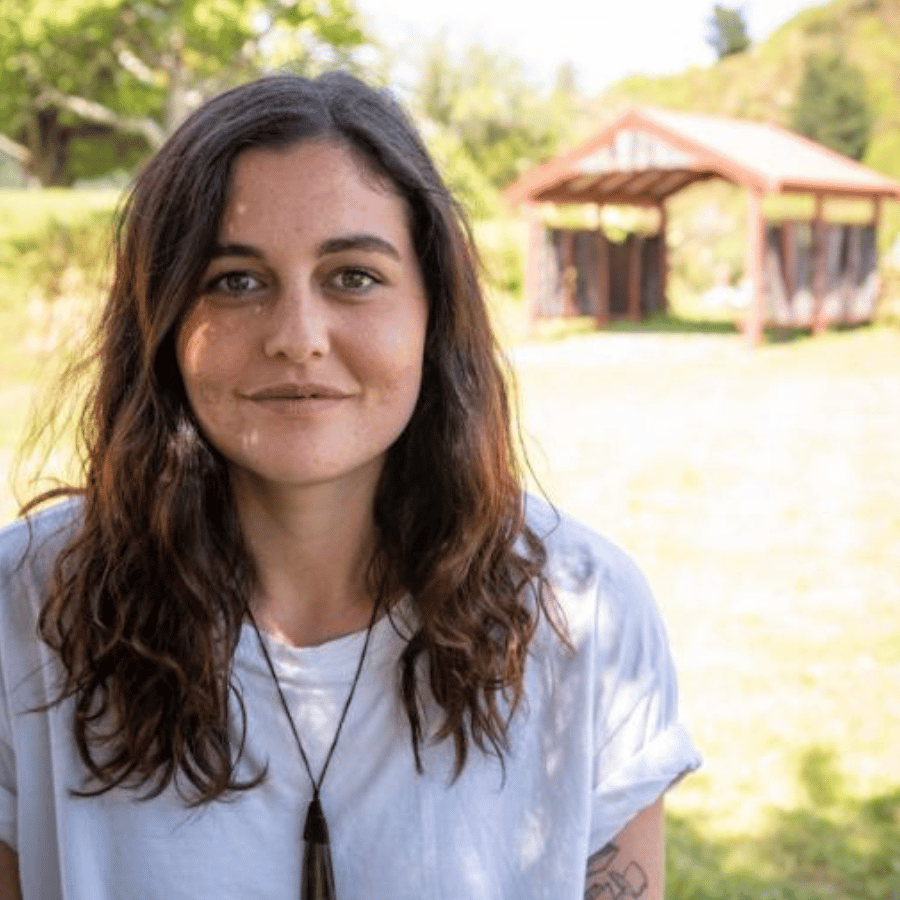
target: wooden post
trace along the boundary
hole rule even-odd
[[[575,234],[570,228],[564,232],[563,255],[564,259],[563,274],[563,313],[564,317],[576,316],[578,312],[576,298],[578,275],[575,254]]]
[[[872,215],[870,223],[874,228],[876,233],[876,245],[877,243],[877,233],[880,222],[882,207],[882,202],[883,198],[879,196],[875,196],[872,200]]]
[[[826,287],[825,283],[827,255],[826,238],[824,224],[824,200],[823,195],[816,193],[815,198],[815,206],[812,227],[812,291],[813,297],[812,320],[812,328],[813,334],[820,334],[825,331],[824,304]]]
[[[852,323],[856,296],[855,286],[857,274],[861,266],[862,236],[859,229],[855,228],[846,230],[847,250],[845,261],[845,267],[840,271],[839,286],[838,290],[841,322],[846,325]]]
[[[883,200],[886,198],[879,196],[872,197],[872,212],[870,223],[874,231],[873,237],[876,257],[875,264],[877,269],[881,272],[880,260],[878,250],[878,233],[880,225],[883,208]],[[858,257],[857,270],[861,269],[862,261],[862,235],[858,233]],[[878,302],[877,298],[871,313],[861,320],[872,322],[877,308]],[[856,293],[854,290],[854,319],[860,321],[858,311],[860,308],[856,302]]]
[[[659,291],[660,311],[664,313],[668,311],[667,293],[668,271],[667,228],[667,212],[664,201],[659,203],[659,237],[660,241],[659,260]]]
[[[596,310],[596,323],[598,328],[605,328],[610,322],[610,301],[611,279],[609,245],[608,240],[602,228],[597,227],[598,271],[598,290]]]
[[[793,313],[793,303],[797,288],[797,270],[796,225],[795,221],[785,221],[782,226],[781,246],[784,263],[784,275],[785,289],[788,309]]]
[[[541,277],[543,262],[543,249],[544,231],[537,205],[532,203],[526,203],[522,211],[525,223],[524,268],[523,298],[531,326],[539,318],[541,302]]]
[[[750,283],[750,303],[745,324],[745,336],[750,349],[757,347],[762,336],[765,316],[763,291],[764,287],[763,281],[765,242],[765,226],[762,209],[762,193],[750,187],[748,194],[746,263],[746,273]]]
[[[629,246],[629,271],[627,297],[628,318],[633,322],[641,322],[641,255],[642,243],[639,234],[630,234],[627,239]]]

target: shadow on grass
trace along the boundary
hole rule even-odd
[[[773,811],[765,833],[738,842],[706,839],[689,819],[667,813],[667,899],[672,900],[882,900],[900,900],[900,788],[878,796],[857,799],[845,793],[831,751],[816,747],[806,750],[800,761],[798,775],[808,799],[801,809]]]
[[[668,313],[655,316],[641,322],[634,322],[625,320],[613,322],[605,329],[615,333],[682,334],[715,334],[736,335],[741,333],[737,323],[727,320],[688,318]]]
[[[765,343],[772,344],[784,344],[801,342],[819,337],[810,327],[802,328],[783,326],[770,326],[765,329],[764,336]],[[849,333],[866,330],[872,327],[871,323],[858,323],[854,324],[836,324],[828,327],[825,333]]]
[[[622,334],[694,334],[739,335],[739,329],[735,323],[728,321],[705,320],[685,318],[670,314],[665,314],[640,322],[621,320],[612,322],[599,329],[593,316],[579,316],[561,317],[538,320],[530,325],[529,337],[542,341],[555,341],[578,335],[611,333]]]
[[[550,319],[535,323],[532,335],[542,340],[553,341],[581,334],[598,333],[662,335],[660,334],[738,336],[742,334],[741,323],[729,320],[692,318],[665,313],[640,322],[618,320],[598,330],[595,318],[585,316]],[[764,330],[762,342],[766,344],[781,344],[800,343],[818,338],[809,327],[768,326]],[[870,323],[829,326],[827,331],[835,333],[859,331],[872,327]]]

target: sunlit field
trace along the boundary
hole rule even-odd
[[[645,569],[667,622],[681,678],[682,712],[706,758],[702,769],[669,795],[668,897],[677,900],[831,900],[900,900],[900,330],[872,327],[770,343],[750,353],[737,335],[725,333],[585,333],[513,342],[507,349],[521,403],[521,427],[533,471],[532,487],[626,548]],[[51,305],[23,286],[0,300],[0,467],[8,468],[26,423],[36,384],[47,388],[58,356],[81,338],[90,320],[90,292],[77,272],[61,268],[62,294]],[[14,496],[4,484],[0,499],[3,521],[14,516]],[[32,245],[22,237],[23,259]]]
[[[682,712],[706,757],[705,767],[672,793],[670,801],[670,894],[675,897],[789,897],[900,898],[900,354],[900,332],[866,328],[747,351],[737,336],[596,333],[511,350],[523,406],[522,422],[536,479],[552,500],[624,545],[645,568],[666,618],[681,676]]]

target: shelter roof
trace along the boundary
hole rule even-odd
[[[587,202],[656,204],[696,181],[719,177],[764,193],[818,193],[827,196],[900,198],[900,183],[797,134],[769,124],[644,107],[629,110],[581,146],[522,175],[505,193],[512,202],[541,202],[574,203]]]

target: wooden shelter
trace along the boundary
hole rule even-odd
[[[524,292],[532,315],[593,314],[600,326],[619,316],[637,320],[666,308],[666,200],[698,181],[721,178],[748,189],[746,269],[752,291],[744,329],[751,344],[756,344],[766,323],[823,329],[829,323],[871,320],[878,294],[877,230],[883,200],[900,198],[900,184],[856,162],[789,131],[768,124],[649,108],[633,108],[578,148],[524,174],[505,192],[511,203],[524,205],[528,231]],[[539,211],[544,203],[653,206],[659,211],[657,235],[629,235],[623,245],[609,241],[601,230],[545,229]],[[766,223],[762,208],[763,197],[774,194],[807,194],[815,199],[815,214],[810,221]],[[872,216],[867,224],[828,224],[823,208],[830,197],[870,200]]]

